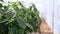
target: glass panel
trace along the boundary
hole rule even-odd
[[[60,33],[59,29],[60,31],[59,27],[60,29],[60,22],[59,24],[60,20],[60,0],[54,0],[54,28],[55,34],[60,34],[59,31]]]

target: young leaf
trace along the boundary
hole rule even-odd
[[[23,18],[18,17],[17,20],[18,23],[20,27],[22,27],[24,30],[26,26],[25,21]]]
[[[6,19],[9,19],[7,20],[11,19],[14,15],[15,14],[11,11],[10,11],[6,13]]]
[[[27,26],[31,29],[33,30],[33,28],[31,24],[27,23],[26,22],[26,26]]]
[[[18,32],[17,28],[13,27],[9,30],[8,34],[17,34]]]

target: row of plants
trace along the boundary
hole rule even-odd
[[[22,5],[22,3],[18,1],[19,2],[8,2],[8,3],[7,7],[5,4],[4,6],[4,1],[2,0],[0,0],[0,34],[28,34],[28,32],[34,32],[38,31],[39,25],[40,24],[39,20],[40,18],[39,17],[39,13],[34,4],[30,4],[32,5],[28,7],[30,8],[25,7],[23,3]],[[1,2],[2,2],[2,3],[1,4]]]

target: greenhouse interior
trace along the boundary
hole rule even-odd
[[[60,34],[60,22],[59,24],[60,20],[60,15],[59,17],[60,11],[60,0],[0,0],[0,34]]]

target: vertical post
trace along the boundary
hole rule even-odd
[[[53,34],[54,34],[54,0],[53,1],[53,8],[52,19],[52,30]]]

